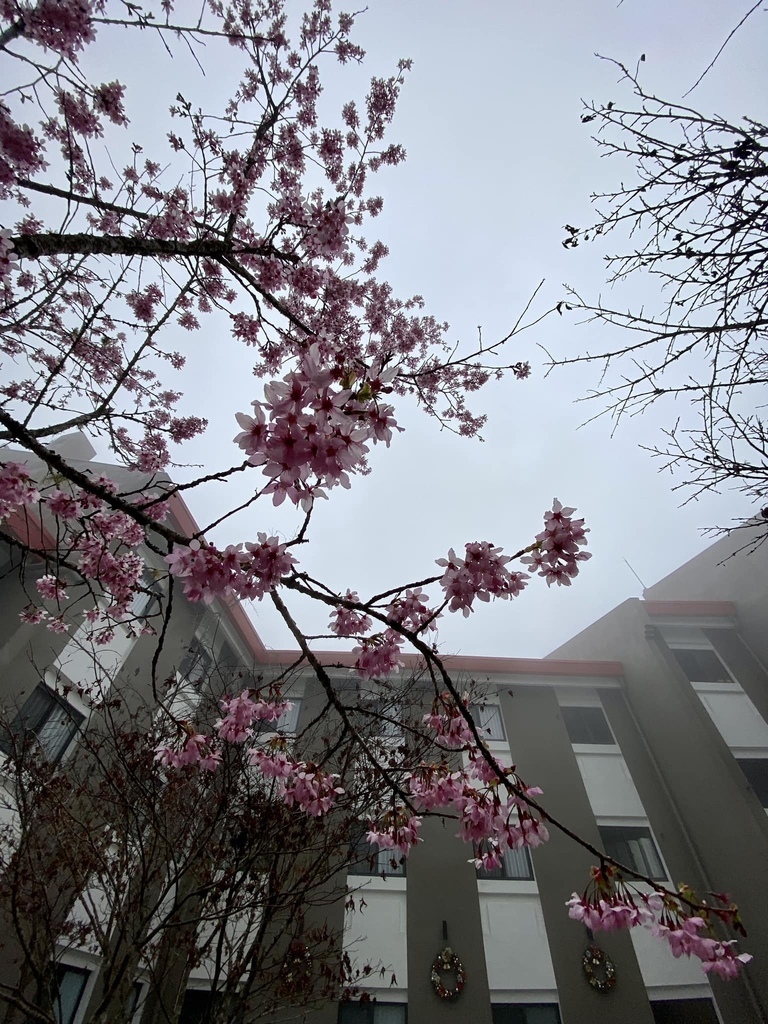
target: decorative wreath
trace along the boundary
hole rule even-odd
[[[603,992],[608,991],[616,985],[616,968],[606,952],[597,946],[590,946],[585,951],[582,960],[583,970],[591,986],[597,990]],[[601,971],[602,977],[596,972]]]
[[[454,953],[449,946],[442,950],[434,961],[431,968],[431,981],[437,995],[444,1000],[453,1000],[458,998],[466,984],[466,971],[459,957]],[[453,972],[455,976],[455,983],[452,988],[448,988],[442,983],[441,972]]]

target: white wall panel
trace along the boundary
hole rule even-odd
[[[712,993],[698,960],[685,957],[675,958],[671,955],[666,941],[654,937],[648,929],[640,927],[629,930],[646,988],[657,988],[694,985],[701,988],[700,997],[704,998]],[[663,998],[662,993],[654,993],[659,998]]]
[[[613,817],[617,816],[638,817],[645,817],[645,812],[623,757],[617,752],[584,753],[576,751],[576,758],[593,812],[596,817]]]
[[[366,988],[387,990],[407,987],[406,908],[407,893],[403,890],[381,891],[366,885],[355,893],[356,912],[347,912],[345,918],[344,947],[359,970],[368,962],[373,969],[371,975],[358,983]],[[360,896],[364,899],[366,906],[359,910]],[[390,985],[392,973],[396,978],[396,985]],[[383,978],[381,974],[382,967],[385,972]]]
[[[768,747],[768,726],[748,696],[740,689],[723,692],[707,689],[702,686],[695,686],[702,702],[725,741],[731,747]]]
[[[492,991],[553,990],[555,986],[554,973],[539,899],[537,895],[480,894],[479,898],[489,985]]]

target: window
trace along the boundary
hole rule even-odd
[[[385,700],[361,702],[360,707],[363,712],[360,716],[362,729],[369,735],[380,739],[401,740],[403,735],[403,730],[400,720],[402,716],[402,709],[397,705]]]
[[[694,649],[672,648],[672,653],[689,681],[695,683],[718,683],[731,684],[733,680],[714,650],[710,649]]]
[[[147,566],[142,574],[141,585],[142,589],[134,594],[132,606],[133,616],[146,618],[154,614],[158,611],[162,589],[159,583],[155,578],[153,570]]]
[[[199,689],[209,676],[213,661],[212,655],[196,637],[190,646],[179,667],[179,674],[188,682]]]
[[[557,1004],[492,1004],[492,1018],[493,1024],[560,1024],[560,1016]]]
[[[338,1024],[407,1024],[407,1003],[384,1003],[371,1001],[365,1002],[352,1001],[339,1004]]]
[[[503,856],[503,862],[500,867],[491,869],[477,869],[477,878],[483,880],[533,880],[534,876],[529,851],[524,847],[519,849],[507,849]]]
[[[288,734],[294,734],[297,730],[301,709],[302,699],[288,698],[292,706],[275,722],[253,722],[253,730],[256,735],[275,732],[279,731]]]
[[[374,844],[369,844],[364,833],[352,845],[351,851],[353,859],[347,869],[348,874],[374,877],[383,875],[398,876],[404,876],[406,872],[404,858],[397,850],[387,849],[380,849]]]
[[[57,1024],[73,1024],[81,1002],[88,980],[89,972],[84,969],[61,964],[57,964],[56,968],[57,990],[57,997],[54,1009],[54,1014]]]
[[[484,737],[489,740],[498,740],[502,741],[506,739],[501,712],[499,705],[491,704],[483,706],[477,706],[471,709],[472,718],[479,729],[485,730]]]
[[[581,707],[563,706],[561,710],[562,717],[572,744],[615,745],[615,741],[602,708],[595,706]]]
[[[612,826],[598,825],[602,844],[607,855],[628,867],[655,880],[664,880],[667,876],[649,828],[644,826]]]
[[[199,1024],[208,1019],[212,1009],[212,1004],[221,998],[219,993],[214,994],[208,989],[195,989],[189,988],[185,993],[181,1011],[178,1020],[178,1024]]]
[[[143,983],[136,981],[133,986],[126,1005],[126,1020],[132,1021],[137,1012],[142,997]]]
[[[58,763],[86,717],[41,682],[36,688],[21,709],[10,727],[11,732],[19,741],[28,736],[34,736],[47,759],[54,763]],[[10,751],[11,745],[6,734],[0,745],[6,752]]]
[[[696,999],[660,1000],[651,1002],[652,1013],[655,1024],[718,1024],[718,1017],[710,999]]]
[[[737,762],[742,770],[749,784],[764,808],[768,808],[768,758],[737,758]]]

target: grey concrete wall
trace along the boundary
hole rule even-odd
[[[426,818],[420,831],[424,841],[412,851],[408,861],[407,894],[408,993],[409,1021],[413,1024],[491,1024],[490,1000],[475,870],[469,859],[472,855],[471,849],[455,837],[457,829],[455,819]],[[455,1001],[441,1000],[436,994],[430,980],[431,964],[446,945],[461,959],[467,973],[466,988]],[[447,941],[443,937],[443,920],[447,925]],[[451,975],[446,975],[446,984],[450,983]]]
[[[764,667],[768,669],[768,613],[767,600],[768,594],[768,542],[752,549],[755,541],[768,525],[764,523],[757,529],[740,529],[725,537],[645,591],[644,596],[648,600],[731,601],[736,605],[740,631],[744,640]]]
[[[533,861],[558,990],[563,1024],[626,1024],[653,1024],[653,1019],[633,945],[628,933],[598,934],[595,943],[607,952],[616,968],[618,982],[612,990],[600,993],[591,987],[583,972],[582,955],[590,942],[583,926],[569,919],[565,902],[574,891],[583,892],[589,881],[589,870],[596,858],[550,824],[550,840],[533,852]],[[544,790],[543,803],[549,813],[578,835],[599,849],[600,841],[595,820],[553,689],[549,687],[518,687],[512,697],[502,692],[501,704],[513,759],[526,783],[540,786]]]
[[[635,742],[629,741],[628,754],[632,759],[633,777],[659,839],[663,854],[671,869],[689,869],[692,879],[706,891],[728,892],[741,907],[749,936],[741,946],[761,958],[768,957],[768,845],[765,816],[756,806],[742,773],[703,705],[657,631],[649,626],[641,601],[627,601],[554,653],[551,657],[614,659],[624,664],[627,703],[668,797],[652,795],[653,777],[644,775],[649,766]],[[744,979],[726,984],[715,981],[713,987],[724,1024],[768,1020],[768,972],[752,967]],[[622,727],[616,707],[606,702],[626,741],[630,732]],[[674,881],[689,880],[684,874]]]

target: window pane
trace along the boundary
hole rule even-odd
[[[602,843],[608,856],[630,868],[655,880],[664,880],[666,876],[661,860],[649,829],[645,827],[633,826],[602,826],[598,826]]]
[[[708,649],[697,650],[693,649],[673,649],[672,652],[689,681],[694,682],[732,683],[733,681],[714,650]]]
[[[525,1018],[522,1006],[513,1004],[492,1004],[492,1018],[493,1024],[525,1024]]]
[[[538,1004],[525,1007],[525,1024],[560,1024],[560,1018],[558,1006],[555,1004]]]
[[[509,849],[505,852],[504,859],[504,867],[507,879],[528,880],[533,879],[533,874],[530,855],[528,849],[524,847],[517,849]]]
[[[718,1024],[718,1018],[711,1000],[706,998],[702,999],[662,1000],[650,1002],[655,1024]]]
[[[483,707],[475,707],[471,709],[472,716],[478,728],[486,730],[485,734],[485,738],[492,740],[506,740],[505,730],[504,732],[503,722],[499,706],[490,704]]]
[[[45,684],[39,684],[21,709],[10,729],[21,739],[25,735],[31,734],[36,737],[46,757],[54,763],[58,761],[65,751],[85,717],[64,700],[56,695]]]
[[[399,851],[387,849],[378,851],[376,863],[377,871],[379,874],[383,873],[388,875],[405,876],[405,859]]]
[[[533,871],[529,851],[524,847],[519,849],[509,849],[505,852],[502,865],[492,869],[477,869],[477,878],[484,880],[534,880]]]
[[[72,1024],[80,1004],[88,979],[88,972],[82,969],[57,965],[58,996],[54,1011],[57,1024]]]
[[[338,1024],[373,1024],[373,1004],[369,1002],[363,1003],[356,1001],[351,1001],[339,1004]]]
[[[129,1020],[131,1020],[135,1015],[138,1008],[142,993],[143,986],[141,982],[135,982],[133,986],[126,1005],[126,1013]]]
[[[374,1010],[374,1024],[407,1024],[407,1004],[398,1004],[376,1003]]]
[[[602,708],[598,707],[572,707],[566,706],[561,708],[561,712],[571,743],[576,744],[591,744],[614,745],[615,741]]]
[[[350,863],[347,869],[347,874],[370,876],[379,876],[383,874],[398,876],[404,876],[406,872],[405,860],[398,851],[389,849],[381,850],[373,844],[368,844],[364,833],[353,844],[353,856],[356,863]]]
[[[187,989],[184,998],[181,1013],[178,1020],[178,1024],[201,1024],[207,1017],[211,1009],[211,1003],[215,1000],[209,989]]]
[[[492,1018],[493,1024],[560,1024],[559,1010],[557,1004],[492,1004]]]
[[[753,790],[764,808],[768,808],[768,758],[754,759],[747,759],[739,758],[737,761]]]
[[[179,674],[191,684],[200,688],[209,676],[213,660],[211,653],[205,648],[199,640],[195,639],[190,646],[179,667]]]

